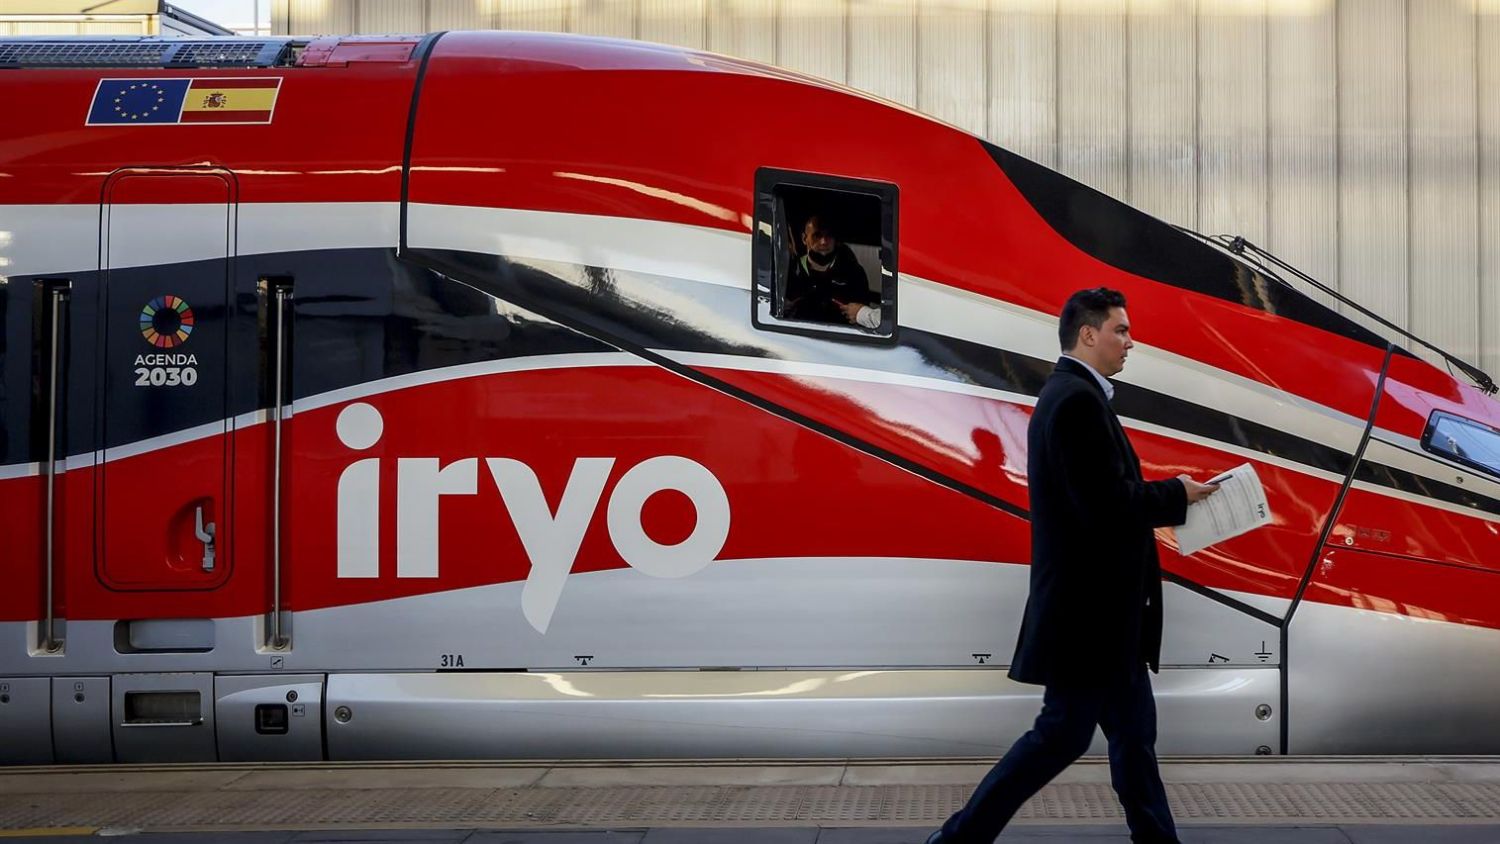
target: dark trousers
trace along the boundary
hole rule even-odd
[[[953,815],[942,827],[943,841],[955,844],[990,844],[1021,806],[1086,751],[1098,724],[1107,738],[1112,784],[1125,811],[1133,843],[1165,844],[1178,842],[1175,826],[1160,777],[1154,747],[1156,736],[1156,711],[1148,674],[1143,667],[1130,682],[1099,689],[1046,687],[1042,709],[1032,729],[1019,739],[979,784],[966,806]]]

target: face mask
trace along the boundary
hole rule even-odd
[[[834,259],[834,252],[821,252],[809,249],[809,257],[814,261],[821,265],[826,266],[832,263]]]

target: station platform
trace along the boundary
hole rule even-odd
[[[574,761],[498,763],[298,763],[0,768],[0,839],[50,842],[120,837],[130,842],[215,842],[410,841],[488,844],[916,844],[962,803],[993,760],[909,760],[697,761]],[[1218,757],[1163,759],[1162,770],[1184,844],[1472,844],[1500,842],[1500,758],[1434,758]],[[1103,758],[1079,762],[1027,804],[1000,842],[1129,842]]]

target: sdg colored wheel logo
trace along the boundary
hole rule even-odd
[[[194,328],[194,314],[189,305],[178,296],[166,295],[154,299],[145,306],[140,315],[140,328],[145,339],[157,348],[168,349],[179,346],[187,340]]]

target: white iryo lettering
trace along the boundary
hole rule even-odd
[[[434,578],[438,576],[439,541],[438,528],[439,499],[445,495],[473,495],[477,489],[477,458],[462,459],[440,469],[438,458],[399,458],[397,462],[397,576],[407,578]]]
[[[576,460],[555,515],[550,513],[538,478],[531,468],[520,461],[507,458],[488,458],[487,463],[532,566],[522,592],[522,611],[529,623],[540,632],[545,632],[576,558],[586,531],[598,504],[614,462],[614,458],[580,458]]]
[[[730,522],[729,498],[719,481],[705,466],[684,456],[664,455],[644,460],[624,473],[609,497],[605,521],[613,544],[627,564],[653,577],[674,578],[696,574],[715,559],[727,540]],[[523,461],[504,457],[485,457],[484,462],[497,487],[531,566],[521,596],[523,616],[537,632],[546,632],[616,461],[611,457],[579,457],[574,463],[555,513],[550,510],[537,473]],[[479,457],[461,459],[444,466],[434,457],[396,457],[396,577],[429,578],[440,576],[439,509],[443,496],[476,494]],[[379,577],[379,457],[353,461],[341,474],[337,486],[337,571],[340,578]],[[642,507],[653,494],[669,490],[680,492],[692,502],[697,516],[691,535],[675,545],[659,544],[647,534],[641,522]],[[335,426],[340,441],[351,450],[365,450],[380,440],[384,419],[371,404],[353,403],[342,409]]]
[[[342,472],[337,486],[337,573],[339,578],[374,578],[379,576],[379,554],[377,525],[379,516],[379,458],[367,458],[354,462]],[[355,450],[365,450],[379,441],[383,431],[383,421],[377,410],[368,404],[356,403],[348,406],[341,412],[336,423],[336,434],[345,446]]]
[[[659,456],[644,461],[630,469],[618,482],[611,496],[607,511],[607,521],[611,538],[617,550],[629,565],[649,575],[664,578],[678,578],[694,574],[712,562],[727,540],[730,517],[727,495],[717,479],[701,464],[681,456]],[[641,523],[641,513],[646,500],[659,491],[674,490],[687,496],[696,509],[696,522],[692,533],[677,545],[664,545],[656,542],[647,535]]]

